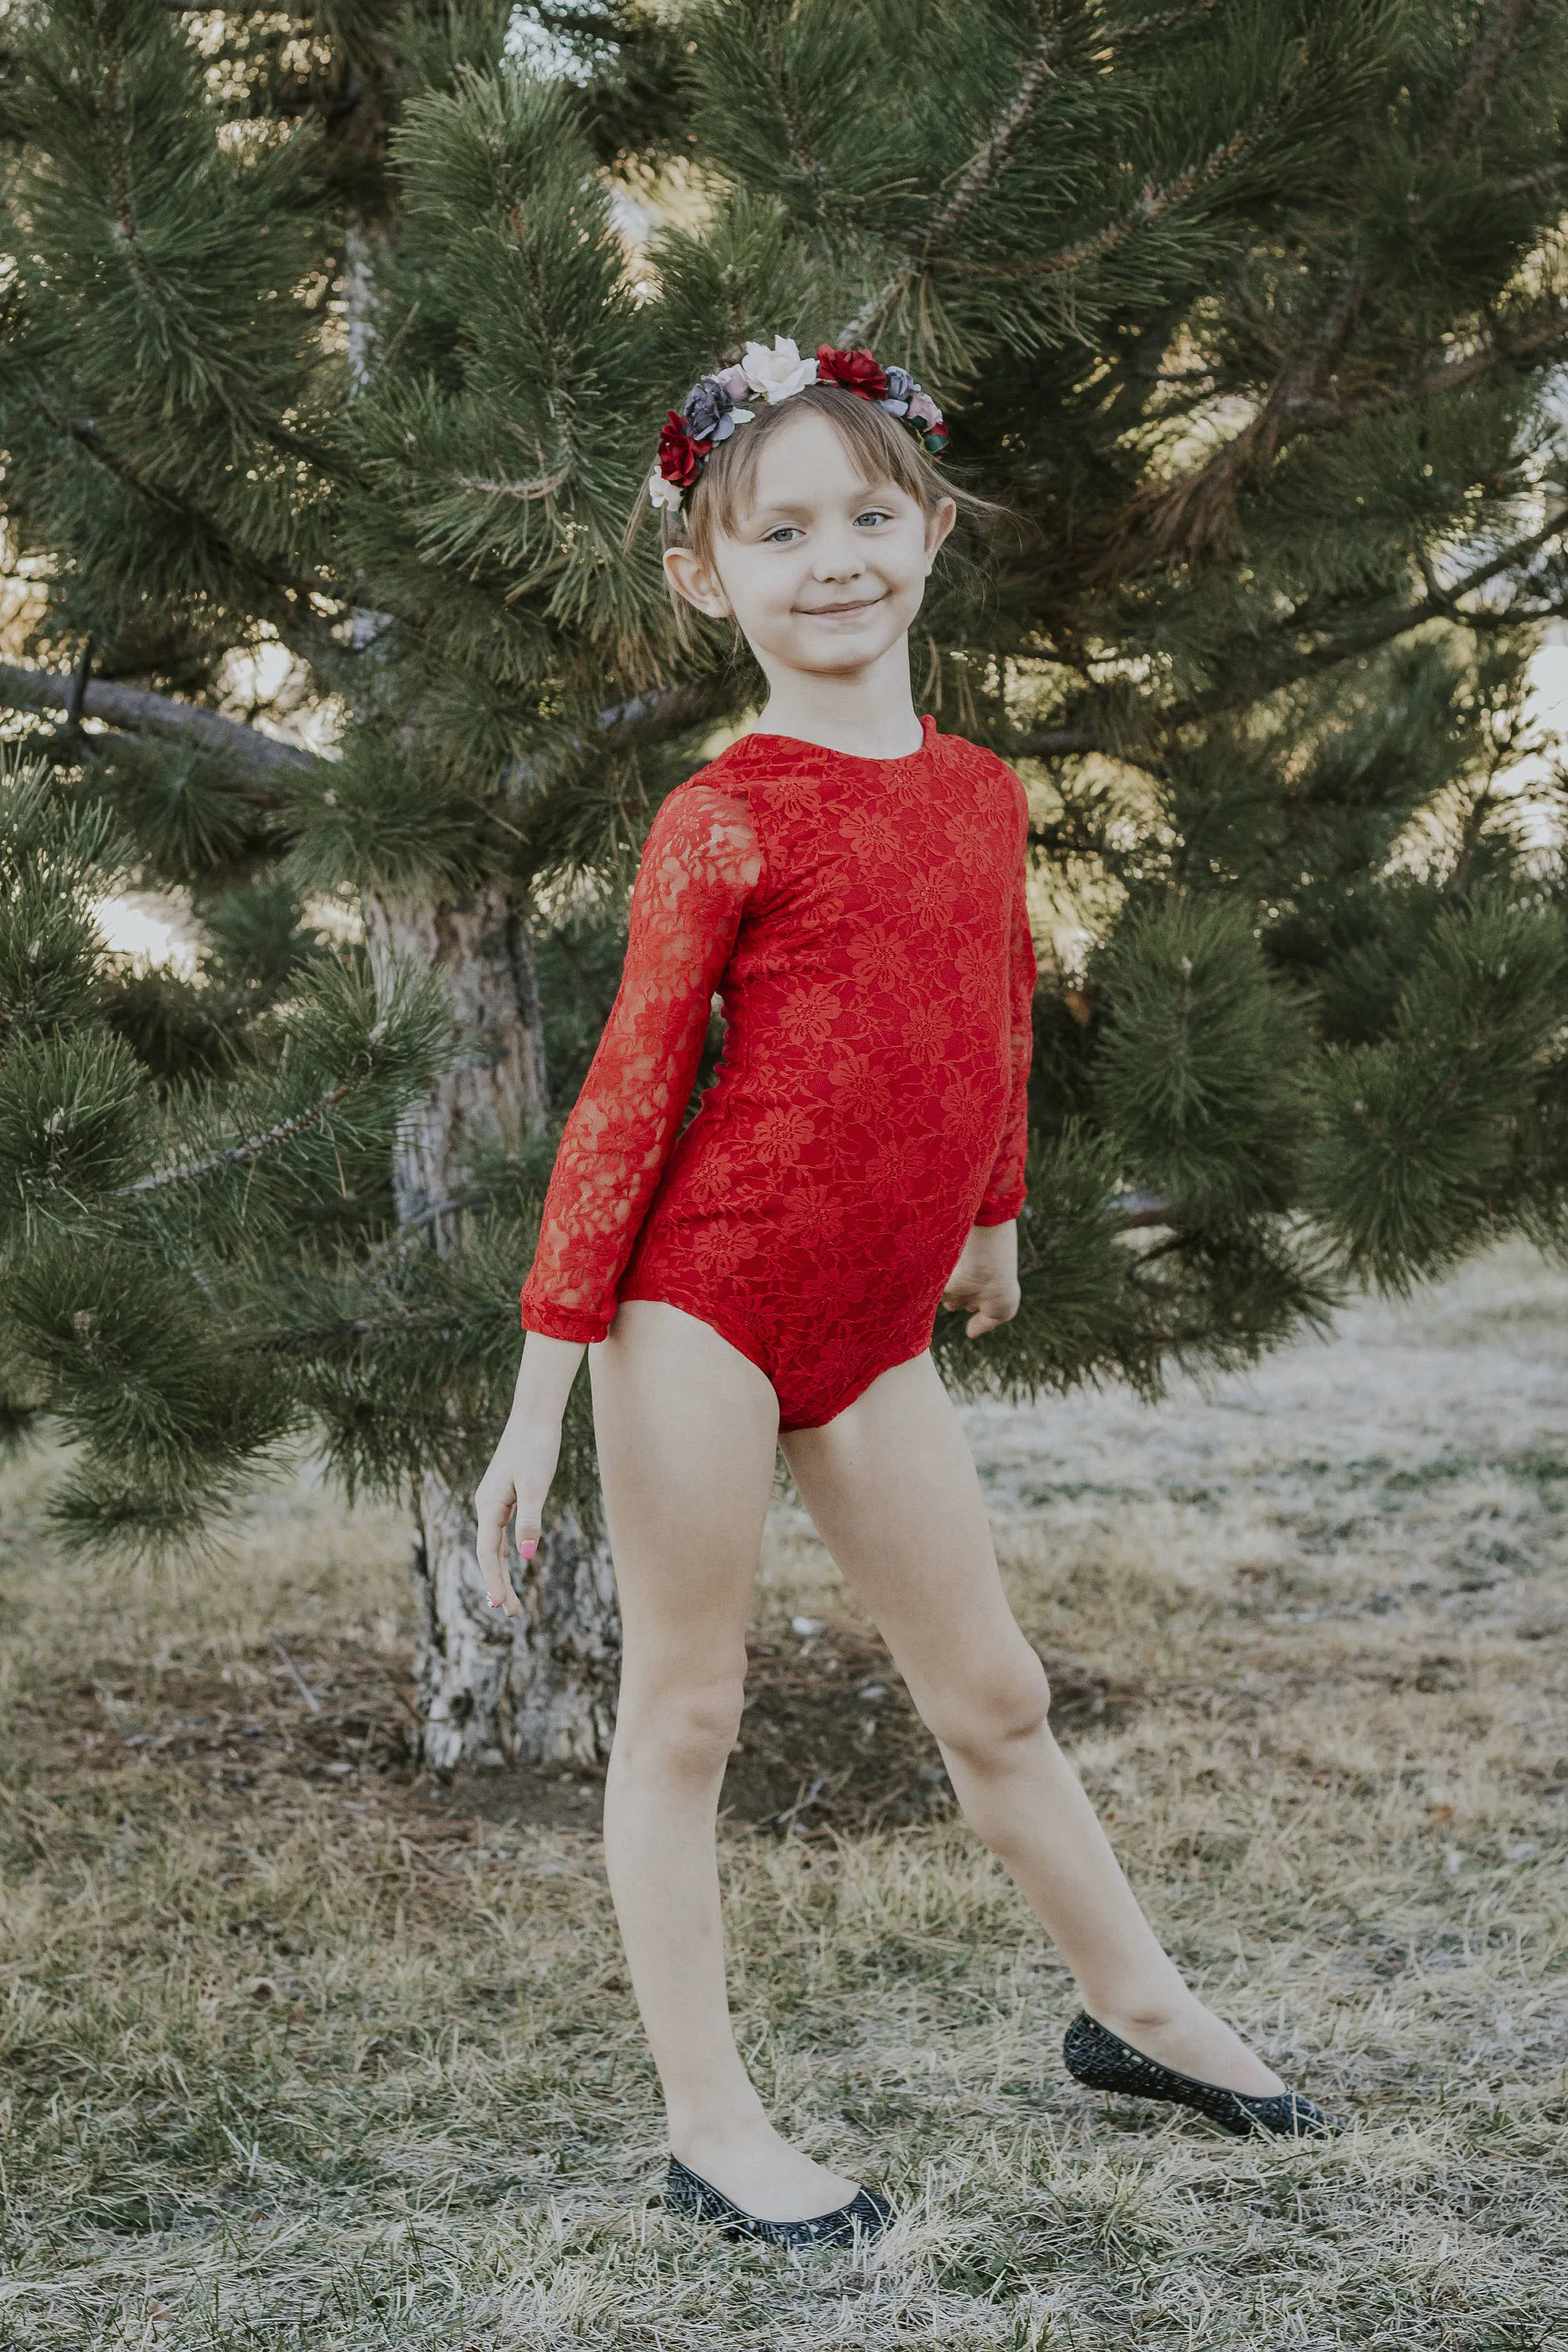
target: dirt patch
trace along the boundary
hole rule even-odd
[[[741,1743],[726,1776],[721,1811],[733,1825],[772,1829],[780,1834],[885,1828],[938,1818],[952,1810],[952,1792],[938,1751],[881,1645],[847,1627],[826,1626],[816,1637],[762,1639],[752,1648]],[[1052,1670],[1052,1726],[1064,1739],[1088,1723],[1105,1725],[1123,1717],[1135,1703],[1135,1695],[1063,1670]]]
[[[413,1687],[386,1662],[345,1645],[324,1650],[279,1644],[264,1654],[218,1673],[181,1666],[108,1673],[22,1705],[44,1774],[184,1767],[219,1789],[264,1800],[306,1780],[350,1793],[373,1788],[380,1803],[454,1822],[594,1829],[601,1817],[602,1769],[504,1767],[437,1781],[412,1759]],[[938,1820],[953,1810],[952,1792],[937,1750],[881,1644],[849,1627],[825,1624],[805,1639],[784,1628],[752,1644],[742,1738],[726,1776],[720,1810],[725,1828],[791,1836],[856,1832]],[[1112,1727],[1140,1705],[1140,1693],[1060,1669],[1052,1671],[1052,1726],[1066,1741],[1086,1727]]]

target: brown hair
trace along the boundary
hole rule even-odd
[[[825,415],[867,480],[885,479],[919,503],[927,517],[951,498],[963,519],[987,536],[1008,511],[946,479],[908,427],[860,396],[835,384],[813,383],[781,404],[759,405],[753,423],[740,426],[711,451],[698,484],[685,492],[679,509],[660,509],[663,548],[689,547],[704,563],[711,563],[715,537],[731,530],[745,511],[765,437],[805,407]],[[650,501],[645,483],[627,524],[628,543]],[[685,600],[671,587],[679,615],[685,615]]]

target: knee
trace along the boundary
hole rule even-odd
[[[1005,1763],[1021,1744],[1036,1737],[1047,1724],[1051,1693],[1045,1669],[1032,1650],[1021,1641],[1016,1651],[965,1676],[959,1685],[936,1696],[931,1706],[921,1708],[928,1725],[943,1750],[981,1770]]]
[[[678,1780],[704,1784],[721,1776],[739,1735],[743,1702],[743,1680],[738,1673],[697,1680],[662,1681],[651,1686],[622,1687],[614,1746],[623,1761]]]

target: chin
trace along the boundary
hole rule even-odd
[[[814,656],[802,656],[794,666],[805,672],[820,676],[830,676],[854,674],[867,669],[887,650],[886,646],[879,645],[847,645],[835,653],[821,652]]]
[[[836,624],[826,633],[814,630],[806,633],[806,642],[800,644],[796,656],[798,666],[814,669],[836,669],[842,667],[858,667],[880,657],[903,634],[902,626],[889,627],[885,614],[879,607],[877,612],[855,622]]]

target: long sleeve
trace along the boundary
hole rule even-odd
[[[1009,982],[1012,1088],[1006,1121],[975,1223],[981,1225],[1003,1224],[1017,1216],[1026,1197],[1026,1162],[1027,1145],[1027,1083],[1033,1044],[1032,1009],[1037,972],[1026,901],[1026,856],[1021,845],[1012,903]]]
[[[521,1324],[544,1335],[580,1342],[603,1339],[614,1316],[617,1285],[671,1150],[693,1084],[708,1025],[712,994],[729,961],[748,898],[761,877],[763,857],[744,800],[696,782],[676,790],[660,808],[647,839],[631,898],[626,957],[621,983],[584,1084],[563,1131],[544,1202],[536,1255],[521,1295]]]

